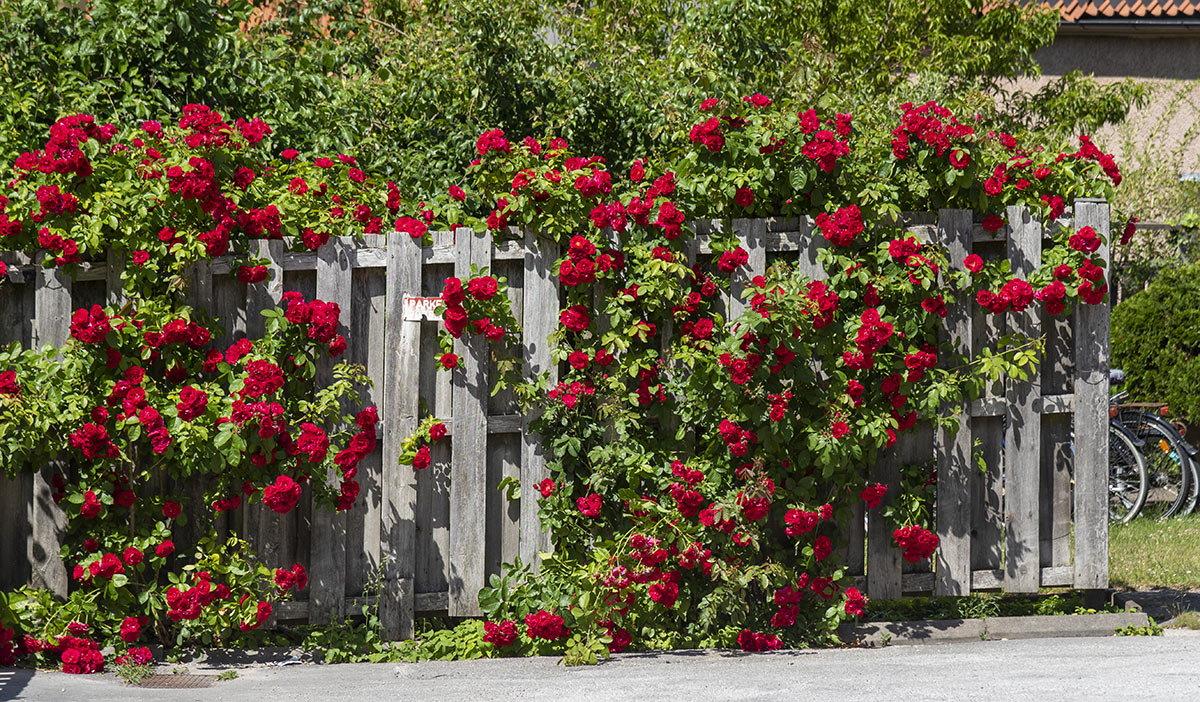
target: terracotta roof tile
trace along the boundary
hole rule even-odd
[[[1058,10],[1064,22],[1072,22],[1091,19],[1143,18],[1200,18],[1200,0],[1042,0],[1041,5]]]

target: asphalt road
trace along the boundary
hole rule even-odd
[[[1179,700],[1195,698],[1200,688],[1200,632],[1169,632],[1167,636],[990,641],[937,645],[749,654],[721,651],[621,655],[597,666],[565,669],[552,658],[394,664],[307,665],[239,668],[239,678],[202,690],[150,690],[125,687],[111,675],[81,676],[0,668],[0,701],[23,700],[86,702],[121,702],[139,700],[178,702],[309,700],[324,702],[471,700],[619,701],[653,702],[715,700],[966,700]],[[213,674],[215,670],[192,668],[191,672]]]

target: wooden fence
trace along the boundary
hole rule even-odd
[[[557,323],[558,288],[549,270],[559,253],[534,236],[495,247],[490,238],[464,230],[435,233],[428,248],[405,236],[333,239],[316,253],[285,253],[282,241],[257,241],[252,253],[271,262],[268,282],[248,286],[239,282],[226,259],[195,267],[189,293],[194,304],[208,308],[227,329],[217,344],[262,333],[260,310],[274,306],[289,289],[340,304],[350,360],[364,365],[375,386],[364,399],[381,407],[380,448],[360,465],[361,495],[354,511],[334,514],[305,505],[282,517],[257,505],[221,515],[220,530],[238,527],[272,567],[304,562],[311,573],[307,599],[280,605],[275,617],[325,623],[363,602],[366,584],[378,573],[381,618],[391,635],[411,636],[414,613],[443,611],[452,616],[479,615],[476,593],[514,555],[529,563],[550,544],[539,528],[534,500],[507,501],[497,488],[506,476],[520,480],[527,490],[546,475],[541,446],[507,394],[490,395],[486,350],[479,336],[458,341],[466,371],[435,373],[437,322],[417,298],[438,295],[446,275],[466,275],[473,263],[508,279],[510,299],[524,330],[529,368],[556,372],[545,340]],[[936,525],[940,540],[935,569],[904,564],[878,509],[851,521],[845,559],[872,598],[894,598],[906,593],[964,594],[976,590],[1035,591],[1041,586],[1107,587],[1107,492],[1108,306],[1080,306],[1066,319],[1033,312],[993,317],[969,300],[950,306],[946,338],[962,350],[979,350],[1012,330],[1046,338],[1046,354],[1032,379],[999,381],[961,413],[959,434],[934,436],[928,428],[904,435],[872,468],[873,478],[895,488],[903,465],[923,462],[937,469]],[[16,265],[0,291],[0,342],[64,343],[73,307],[121,300],[118,260],[81,266],[72,280],[59,271]],[[48,468],[0,485],[0,588],[31,582],[66,592],[66,572],[58,556],[58,534],[66,521],[49,498]],[[1021,208],[1008,209],[1009,227],[995,234],[984,231],[968,210],[948,210],[905,218],[914,236],[946,245],[955,267],[972,251],[987,259],[1009,258],[1017,275],[1038,266],[1044,239],[1069,219],[1045,227]],[[774,259],[790,259],[813,277],[823,277],[815,255],[824,242],[808,220],[733,220],[732,225],[751,258],[734,276],[734,294],[724,302],[733,314],[743,309],[739,292]],[[452,437],[434,447],[432,468],[420,472],[397,464],[400,444],[427,412],[440,416]],[[1109,207],[1101,201],[1079,200],[1074,205],[1075,224],[1108,234]],[[726,223],[696,222],[693,256],[708,256],[707,238]],[[988,470],[978,470],[974,456],[980,448]]]

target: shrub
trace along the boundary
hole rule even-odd
[[[1130,296],[1112,310],[1112,366],[1127,371],[1126,386],[1133,401],[1167,402],[1174,413],[1193,423],[1200,420],[1200,399],[1194,391],[1200,384],[1200,265],[1193,264],[1185,267],[1162,270],[1146,289]]]

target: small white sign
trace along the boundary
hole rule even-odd
[[[408,321],[441,321],[441,316],[435,312],[435,308],[442,303],[441,297],[423,297],[405,296],[403,300],[403,320]]]

